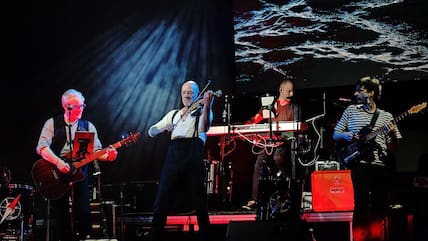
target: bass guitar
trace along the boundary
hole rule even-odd
[[[45,198],[55,200],[61,198],[72,184],[81,181],[85,178],[80,168],[86,165],[107,153],[108,151],[108,147],[106,147],[78,161],[72,163],[74,171],[71,173],[63,173],[57,169],[55,165],[44,159],[39,159],[33,164],[31,172],[34,184],[39,193]],[[128,136],[117,142],[111,145],[116,149],[130,144],[136,142],[140,134],[139,132],[129,134]]]
[[[387,123],[383,126],[373,131],[367,128],[363,128],[359,133],[360,138],[358,140],[351,142],[338,142],[336,146],[336,154],[338,161],[342,163],[346,168],[350,168],[359,164],[361,158],[365,156],[371,144],[371,141],[380,133],[384,133],[386,134],[390,131],[389,126],[390,124],[395,123],[403,119],[411,114],[415,114],[426,108],[427,105],[426,101],[422,103],[414,106],[405,112],[396,117],[391,121]]]

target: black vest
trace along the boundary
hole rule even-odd
[[[54,135],[52,141],[51,148],[55,154],[59,156],[61,151],[65,144],[67,140],[66,134],[67,126],[64,120],[64,116],[58,116],[54,117]],[[87,120],[83,120],[79,119],[78,124],[77,131],[88,131],[89,129],[89,123]]]

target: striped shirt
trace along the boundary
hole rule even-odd
[[[373,117],[374,113],[370,113],[361,108],[361,105],[351,105],[346,108],[337,124],[334,129],[335,132],[345,132],[350,131],[355,134],[358,134],[360,130],[364,127],[369,125]],[[391,137],[387,134],[382,131],[377,134],[375,138],[375,142],[377,147],[373,149],[373,160],[370,162],[375,165],[385,166],[384,158],[387,154],[388,144],[391,140]],[[372,130],[377,130],[392,121],[393,121],[393,117],[390,113],[385,111],[378,108],[379,114],[375,124]],[[402,138],[401,134],[395,124],[396,131],[396,135],[397,139]],[[370,160],[362,160],[361,163],[366,163]]]

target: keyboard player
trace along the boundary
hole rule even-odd
[[[300,112],[297,104],[292,102],[292,97],[294,93],[294,89],[295,85],[293,81],[288,79],[281,81],[279,87],[279,96],[273,105],[273,115],[268,113],[262,113],[267,110],[262,109],[253,117],[245,123],[248,124],[268,123],[271,117],[272,125],[274,125],[279,121],[298,121]],[[265,149],[256,155],[256,160],[254,164],[252,183],[252,191],[251,196],[246,204],[241,207],[244,209],[249,210],[253,210],[257,208],[259,197],[259,180],[261,173],[261,168],[265,165],[272,165],[273,167],[271,170],[279,170],[285,167],[275,167],[272,160],[272,154],[267,153]],[[289,148],[286,141],[284,146],[280,146],[275,149],[273,156],[279,156],[283,159],[290,160],[290,152],[281,151],[282,148]],[[286,139],[295,133],[292,132],[288,133],[284,132],[280,133],[276,132],[272,139]],[[281,156],[287,153],[289,154],[286,156]],[[286,163],[290,163],[290,161],[286,161]]]

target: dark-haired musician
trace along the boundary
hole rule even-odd
[[[370,77],[364,77],[357,82],[354,94],[356,103],[349,106],[345,109],[340,119],[334,128],[333,138],[337,143],[344,142],[344,145],[354,143],[373,131],[382,127],[386,128],[384,132],[380,132],[372,141],[365,143],[361,147],[361,151],[353,152],[361,157],[353,159],[351,154],[341,162],[350,168],[354,192],[354,208],[353,235],[355,241],[364,240],[382,240],[384,232],[382,224],[389,194],[392,174],[387,162],[391,150],[395,147],[401,137],[401,135],[396,125],[393,121],[393,116],[388,112],[379,108],[376,102],[379,100],[381,93],[381,86],[378,79]]]

